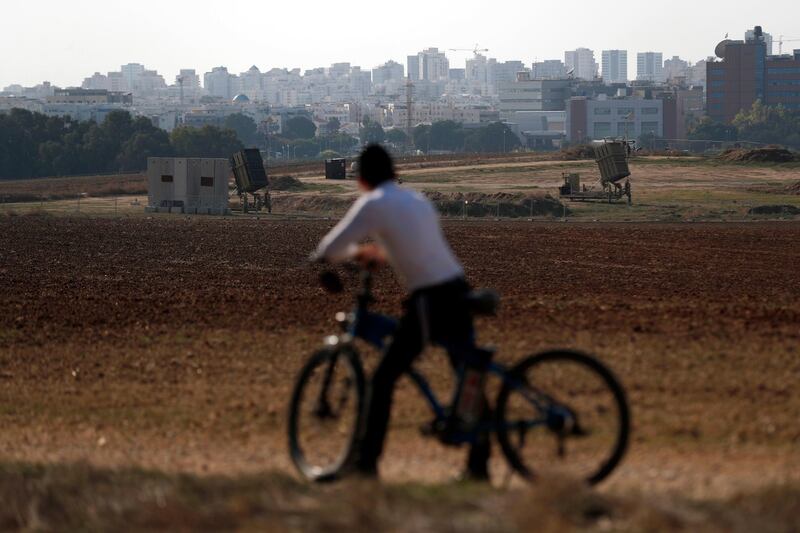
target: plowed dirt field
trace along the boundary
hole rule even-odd
[[[333,221],[222,220],[201,218],[103,219],[25,216],[0,218],[0,456],[2,462],[86,462],[96,466],[138,466],[173,472],[239,474],[275,470],[291,473],[284,437],[288,394],[299,367],[324,334],[334,331],[333,313],[350,305],[348,295],[331,297],[316,286],[316,271],[303,261]],[[696,497],[715,497],[800,479],[800,394],[800,225],[793,223],[693,224],[601,224],[447,221],[444,228],[473,285],[497,288],[504,300],[498,317],[479,321],[480,341],[500,345],[499,358],[508,361],[549,347],[572,347],[596,353],[614,369],[628,390],[635,420],[631,454],[605,486],[607,490],[676,491]],[[382,472],[387,480],[441,481],[457,473],[464,454],[420,439],[416,427],[423,419],[423,406],[407,385],[400,388]],[[399,309],[400,290],[389,273],[379,275],[379,306],[392,313]],[[419,364],[446,391],[450,378],[444,357],[434,351]],[[495,470],[499,479],[506,470],[498,460]]]

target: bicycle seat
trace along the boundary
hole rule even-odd
[[[480,315],[484,316],[495,315],[499,306],[500,301],[500,297],[498,293],[491,289],[479,289],[470,292],[466,298],[467,306],[474,315]]]

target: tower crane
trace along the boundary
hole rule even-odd
[[[786,42],[800,42],[800,38],[786,38],[785,39],[783,35],[780,35],[778,41],[778,47],[779,55],[783,54],[782,53],[783,43]]]
[[[472,53],[476,56],[481,52],[487,52],[490,50],[486,49],[480,49],[478,44],[476,44],[473,49],[449,49],[449,51],[474,52]]]

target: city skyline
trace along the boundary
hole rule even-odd
[[[337,3],[338,10],[319,10],[319,16],[298,15],[285,6],[270,6],[242,0],[229,3],[229,9],[213,8],[211,2],[196,2],[191,8],[144,0],[125,14],[113,13],[95,0],[87,0],[81,11],[51,1],[37,4],[36,8],[19,4],[6,7],[4,20],[38,21],[5,26],[0,34],[1,49],[22,51],[15,54],[4,53],[0,59],[0,87],[15,84],[30,86],[46,80],[58,86],[79,86],[85,77],[118,69],[121,64],[135,61],[160,72],[170,83],[181,68],[195,68],[198,73],[209,72],[214,66],[227,66],[231,72],[244,72],[253,64],[264,70],[276,67],[310,69],[347,61],[368,71],[392,59],[404,65],[406,56],[433,46],[447,53],[451,68],[463,68],[471,52],[453,52],[450,48],[489,48],[487,56],[505,60],[520,60],[528,66],[535,61],[563,58],[564,51],[585,47],[595,51],[597,61],[602,50],[621,49],[634,53],[654,50],[695,62],[713,54],[714,45],[726,35],[739,40],[754,21],[774,36],[798,37],[800,30],[785,21],[797,20],[800,9],[794,2],[779,0],[765,14],[746,9],[728,13],[710,6],[677,1],[670,10],[626,10],[624,31],[607,29],[618,26],[619,12],[595,7],[594,2],[574,2],[574,9],[592,10],[592,17],[570,18],[570,13],[549,6],[492,8],[478,2],[461,2],[457,8],[408,1],[402,11],[365,9],[369,4],[352,0]],[[404,31],[410,24],[401,17],[416,17],[413,31]],[[340,10],[345,24],[334,24]],[[182,24],[163,24],[178,19]],[[127,24],[119,24],[122,15]],[[43,20],[42,9],[49,15]]]

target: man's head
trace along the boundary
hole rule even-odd
[[[366,147],[359,156],[358,164],[359,178],[359,184],[366,190],[371,190],[388,181],[394,180],[396,177],[393,164],[391,157],[384,148],[376,144],[371,144]]]

